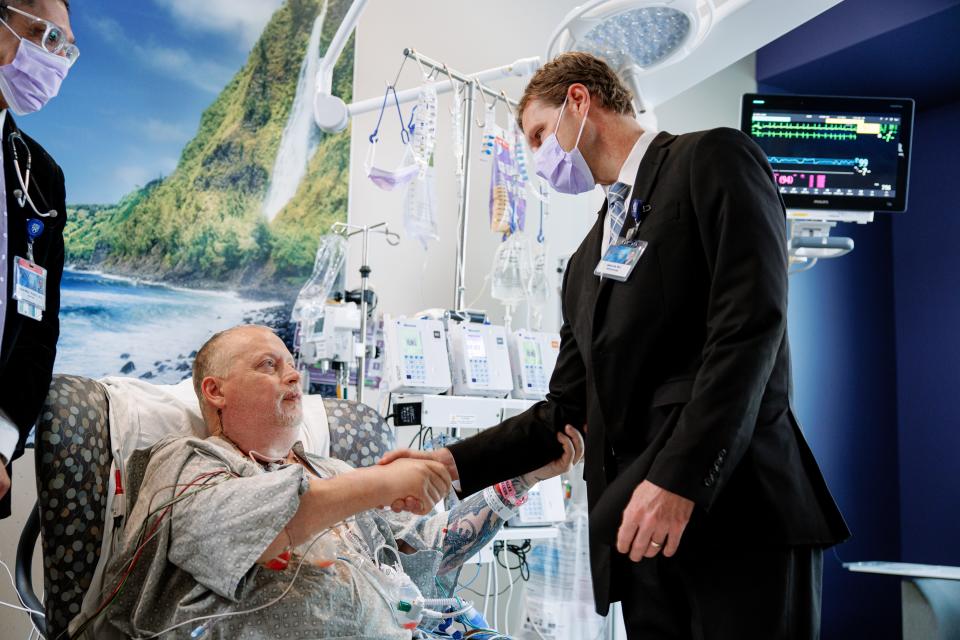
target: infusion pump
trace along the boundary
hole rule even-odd
[[[528,331],[521,329],[511,334],[509,342],[509,350],[513,374],[513,397],[519,399],[542,400],[548,392],[550,378],[555,367],[559,352],[560,339],[559,334]]]
[[[503,398],[511,393],[513,386],[506,332],[504,327],[474,323],[450,321],[447,328],[447,340],[450,357],[450,367],[453,379],[453,395],[458,396],[479,396]]]
[[[451,386],[450,368],[444,326],[440,320],[424,319],[394,319],[384,318],[384,331],[386,374],[389,392],[396,393],[431,394],[446,392]]]
[[[313,323],[304,325],[302,331],[300,351],[303,359],[306,363],[312,365],[320,363],[341,362],[352,362],[356,355],[358,338],[361,324],[361,311],[355,303],[325,304],[323,315]]]

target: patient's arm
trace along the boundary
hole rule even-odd
[[[447,522],[447,530],[443,543],[443,558],[438,573],[443,574],[456,568],[491,541],[504,522],[489,506],[481,493],[477,493],[464,500],[450,511]],[[512,480],[517,495],[524,495],[531,488],[523,478]]]
[[[489,507],[482,493],[477,493],[457,505],[449,514],[443,546],[443,559],[439,570],[441,574],[451,571],[460,565],[489,542],[503,524],[503,520]],[[561,457],[536,470],[512,480],[516,494],[521,497],[538,482],[568,472],[575,463],[582,459],[584,445],[582,437],[578,431],[568,426],[564,432],[556,435],[563,449]]]
[[[322,531],[358,513],[384,505],[415,491],[428,510],[450,491],[451,479],[442,464],[423,460],[398,460],[387,465],[358,469],[327,479],[309,477],[309,489],[301,495],[298,510],[284,528],[257,560],[263,563],[277,557],[287,548],[297,546],[309,541]]]

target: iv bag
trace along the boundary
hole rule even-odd
[[[436,214],[435,177],[434,167],[427,165],[418,177],[409,183],[404,198],[404,229],[410,236],[419,240],[425,250],[429,240],[438,239]]]
[[[525,298],[531,275],[531,269],[529,243],[521,234],[511,234],[497,249],[494,255],[491,277],[491,296],[509,306],[516,305]]]
[[[537,244],[533,252],[531,275],[527,289],[528,295],[528,303],[531,314],[531,330],[541,330],[543,311],[550,298],[550,282],[547,274],[546,263],[547,254],[545,245]]]
[[[509,142],[504,137],[503,131],[494,125],[498,132],[491,142],[491,151],[494,161],[491,173],[491,179],[489,201],[490,215],[490,227],[492,231],[506,235],[517,231],[514,193],[516,176]]]
[[[414,127],[410,144],[415,160],[424,168],[429,165],[432,157],[437,135],[437,95],[435,87],[429,83],[421,87],[413,116]]]
[[[291,315],[291,321],[311,326],[324,314],[324,306],[335,290],[344,288],[344,271],[347,249],[347,239],[340,234],[326,234],[321,238],[316,255],[313,272],[298,294]]]

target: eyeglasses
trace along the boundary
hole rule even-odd
[[[66,57],[71,67],[79,57],[79,49],[73,44],[69,42],[63,28],[52,22],[8,5],[7,9],[27,18],[30,22],[27,38],[35,42],[38,36],[42,36],[38,43],[42,48],[50,53]]]

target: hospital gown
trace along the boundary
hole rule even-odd
[[[255,562],[297,511],[300,495],[307,490],[309,472],[300,464],[262,466],[244,457],[225,440],[215,437],[204,440],[189,438],[166,440],[132,457],[127,469],[128,485],[139,489],[127,497],[132,507],[116,552],[108,565],[105,584],[112,588],[122,580],[132,556],[151,533],[155,535],[135,562],[116,599],[86,637],[146,637],[193,618],[218,614],[236,614],[216,619],[203,638],[366,638],[384,640],[411,638],[411,632],[401,627],[377,580],[372,556],[379,550],[381,562],[401,557],[403,568],[426,597],[437,595],[436,576],[441,563],[446,513],[429,518],[378,510],[367,511],[334,529],[317,545],[344,558],[323,569],[305,561],[291,587],[298,560],[296,555],[285,570],[270,570]],[[339,461],[306,454],[298,445],[294,450],[311,463],[322,478],[350,472],[352,468]],[[186,638],[205,621],[195,621],[164,634],[164,638]],[[180,501],[175,502],[154,532],[152,526],[164,505],[185,490]],[[405,542],[415,553],[388,553],[383,546],[397,550],[399,541]],[[275,603],[254,612],[245,612],[278,599],[289,586],[290,590]]]

